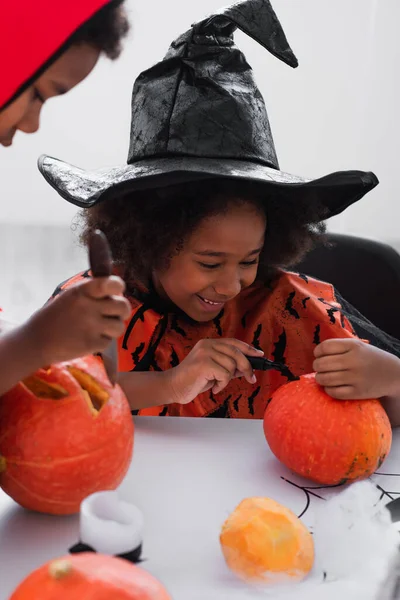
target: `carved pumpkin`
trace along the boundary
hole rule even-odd
[[[264,419],[264,433],[271,450],[280,461],[295,473],[318,483],[332,485],[368,478],[383,462],[390,450],[392,437],[391,425],[384,409],[378,400],[334,400],[315,382],[315,374],[308,374],[279,388],[273,395],[266,409]]]
[[[112,387],[108,380],[101,359],[93,355],[81,359],[54,365],[39,371],[13,388],[0,399],[0,487],[24,508],[55,515],[78,513],[82,499],[97,491],[114,489],[120,484],[128,469],[132,456],[134,427],[127,399],[119,386]]]
[[[313,566],[314,558],[314,546],[312,536],[305,526],[293,512],[271,499],[255,497],[243,500],[225,522],[221,530],[220,541],[223,554],[229,568],[243,580],[257,585],[301,580],[307,575]]]
[[[144,570],[125,560],[109,556],[92,553],[83,553],[78,555],[67,556],[50,562],[31,573],[17,588],[9,600],[89,600],[151,600],[172,600],[159,581]]]

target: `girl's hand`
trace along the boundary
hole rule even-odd
[[[400,395],[400,359],[393,355],[368,344],[358,339],[332,339],[324,341],[316,347],[314,352],[315,360],[313,366],[316,373],[316,380],[332,398],[346,400],[391,397]]]
[[[255,356],[262,356],[263,352],[258,350],[244,342],[234,339],[226,339],[204,339],[199,341],[180,365],[168,371],[172,393],[171,402],[186,404],[192,401],[201,393],[211,389],[214,394],[221,392],[233,378],[244,376],[248,382],[252,384],[256,383],[256,378],[246,355]]]

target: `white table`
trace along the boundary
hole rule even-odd
[[[226,568],[220,549],[218,536],[223,521],[245,496],[269,496],[291,508],[298,515],[304,510],[307,498],[303,490],[285,481],[283,477],[300,486],[313,487],[311,483],[295,476],[278,463],[268,449],[260,421],[225,420],[221,419],[135,418],[136,431],[134,456],[130,470],[120,489],[121,497],[134,503],[143,511],[145,518],[143,558],[148,559],[141,565],[160,579],[171,593],[173,600],[218,600],[232,598],[249,598],[250,594]],[[78,542],[79,517],[53,517],[31,513],[20,508],[0,491],[0,600],[6,600],[17,585],[29,572],[46,561],[67,553],[69,547]],[[400,473],[400,431],[395,431],[392,452],[382,468],[383,473]],[[374,476],[374,481],[384,489],[394,493],[393,498],[400,494],[400,476]],[[324,501],[311,495],[311,504],[302,519],[308,526],[312,525],[313,506]],[[326,496],[326,490],[317,490],[320,496]]]

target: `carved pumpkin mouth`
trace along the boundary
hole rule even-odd
[[[68,365],[67,369],[80,387],[83,395],[92,413],[97,415],[110,398],[109,394],[97,381],[93,376],[74,366]],[[22,381],[26,388],[38,398],[52,400],[59,400],[67,398],[70,394],[66,389],[59,384],[47,382],[39,376],[35,374]]]

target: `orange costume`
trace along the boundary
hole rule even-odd
[[[132,305],[132,313],[127,323],[125,334],[120,338],[118,346],[120,371],[162,371],[179,365],[200,339],[224,337],[240,339],[263,350],[267,358],[286,365],[292,374],[296,376],[313,371],[313,351],[316,345],[329,338],[357,337],[349,319],[343,314],[332,285],[294,273],[282,272],[269,287],[259,283],[254,284],[228,303],[218,317],[207,323],[193,322],[185,314],[160,311],[160,299],[149,295],[143,299],[130,298]],[[157,415],[201,417],[262,418],[267,402],[274,390],[287,381],[287,377],[275,370],[256,372],[257,384],[251,385],[243,378],[233,379],[221,393],[215,396],[209,391],[203,393],[187,405],[174,404],[154,407],[137,411],[140,415]],[[90,274],[86,272],[74,277],[60,285],[55,294]]]

